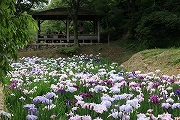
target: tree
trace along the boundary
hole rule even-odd
[[[32,17],[26,13],[25,12],[17,15],[16,6],[16,5],[14,2],[14,0],[1,0],[0,3],[0,75],[1,79],[0,81],[3,82],[3,78],[11,68],[10,65],[11,60],[16,60],[17,58],[17,50],[24,47],[24,45],[26,45],[29,39],[28,40],[29,34],[29,30],[30,28],[37,29],[36,24],[36,23]]]
[[[82,4],[86,2],[89,0],[51,0],[51,2],[49,6],[46,8],[48,9],[59,7],[61,6],[66,7],[70,7],[70,8],[72,11],[70,13],[71,18],[73,22],[73,26],[74,38],[75,44],[73,45],[78,46],[79,46],[78,37],[78,28],[77,23],[78,25],[78,21],[77,17],[78,13],[80,7],[84,5]]]
[[[74,32],[74,36],[75,46],[79,46],[78,37],[78,28],[77,23],[78,19],[77,18],[79,9],[81,4],[83,0],[70,0],[70,6],[72,10],[72,15],[71,13],[73,24]]]
[[[20,15],[26,11],[28,11],[32,8],[37,9],[43,8],[47,3],[48,5],[49,0],[16,0],[15,5],[15,10],[16,8],[15,13],[16,15]]]
[[[74,42],[75,40],[74,44],[75,46],[79,46],[78,37],[78,28],[77,23],[78,19],[77,18],[79,9],[82,4],[84,0],[71,0],[67,1],[67,2],[70,7],[72,11],[71,13],[71,17],[73,22],[74,34]]]
[[[68,6],[67,2],[65,2],[62,0],[51,0],[50,4],[47,6],[47,9],[51,9],[59,7],[67,7]]]
[[[42,22],[41,25],[41,32],[42,34],[46,34],[47,32],[51,33],[52,32],[59,32],[61,31],[66,32],[65,30],[66,26],[64,21],[56,20],[46,20]],[[51,0],[50,4],[48,6],[44,7],[44,10],[54,9],[55,8],[68,6],[67,3],[62,3],[62,0]]]
[[[104,15],[102,22],[104,24],[102,25],[104,30],[103,31],[107,36],[107,40],[109,45],[110,43],[110,35],[112,32],[113,30],[114,32],[114,26],[112,26],[112,19],[114,15],[114,11],[116,10],[113,10],[115,8],[114,3],[114,1],[112,0],[100,0],[96,1],[93,1],[93,5],[97,13],[101,15]],[[117,15],[116,18],[119,18]],[[116,9],[118,12],[119,12],[117,9]]]
[[[77,19],[79,9],[83,4],[84,3],[88,1],[86,0],[62,0],[63,3],[67,3],[68,7],[69,6],[72,11],[70,15],[73,22],[74,38],[75,43],[74,44],[75,46],[79,46],[78,37],[78,27],[77,25],[78,21],[78,17]]]

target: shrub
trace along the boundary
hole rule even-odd
[[[76,53],[77,53],[77,52],[80,48],[76,46],[73,46],[69,47],[62,47],[57,50],[58,53],[64,54],[70,56],[71,56]]]

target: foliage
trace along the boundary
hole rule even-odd
[[[73,46],[69,47],[62,47],[57,50],[58,53],[60,53],[70,56],[74,55],[76,52],[77,54],[77,52],[80,48],[77,46]]]
[[[22,0],[16,0],[15,5],[15,10],[16,8],[15,14],[18,16],[27,11],[31,12],[32,7],[34,9],[40,9],[44,7],[44,6],[48,4],[49,0],[24,0],[26,1]]]
[[[179,35],[180,29],[180,18],[177,14],[173,14],[169,12],[165,11],[160,11],[158,12],[154,12],[149,15],[145,16],[143,16],[141,20],[140,20],[136,29],[136,36],[140,42],[145,44],[146,45],[150,48],[158,47],[163,48],[174,46],[179,46],[180,42],[179,41],[180,33]]]
[[[23,48],[24,45],[27,44],[27,43],[29,39],[29,28],[31,28],[36,29],[35,22],[33,18],[29,15],[25,13],[21,14],[20,16],[16,16],[15,13],[16,12],[15,5],[13,1],[14,0],[8,0],[4,1],[1,1],[0,4],[0,45],[0,76],[3,77],[6,75],[7,71],[11,70],[9,65],[11,61],[11,59],[15,59],[17,58],[17,54],[16,53],[18,49]],[[3,81],[1,77],[1,82]]]
[[[59,7],[67,7],[68,5],[66,1],[60,0],[51,0],[50,5],[46,7],[49,9],[51,9]]]
[[[50,33],[57,32],[60,33],[58,32],[63,31],[63,33],[66,33],[65,24],[65,23],[61,21],[51,20],[45,20],[45,21],[41,23],[41,34],[47,34],[47,32]]]

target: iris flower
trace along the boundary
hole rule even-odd
[[[52,104],[52,100],[50,100],[43,96],[38,96],[34,98],[33,101],[33,102],[37,104],[43,102],[41,103],[48,104]]]
[[[160,100],[158,96],[154,95],[150,96],[150,102],[154,103],[155,104],[161,103],[160,102]]]
[[[34,115],[27,115],[26,118],[26,120],[37,120],[38,117]]]
[[[180,97],[180,88],[176,90],[174,94]]]
[[[45,96],[48,100],[49,99],[53,97],[56,98],[58,96],[56,94],[52,92],[48,92]]]

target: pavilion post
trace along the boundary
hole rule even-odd
[[[98,35],[98,43],[100,43],[100,22],[99,18],[97,23]]]
[[[38,20],[36,20],[38,27],[36,34],[36,43],[38,43],[38,39],[40,32],[40,20],[36,19]]]
[[[69,27],[70,22],[69,18],[67,18],[66,23],[66,33],[67,39],[67,43],[69,43],[70,38],[70,34],[69,30],[70,32]]]
[[[36,43],[38,43],[38,35],[39,29],[37,29],[36,34]],[[36,21],[38,26],[38,19]]]
[[[97,21],[95,19],[93,22],[93,33],[96,34],[97,34]]]

